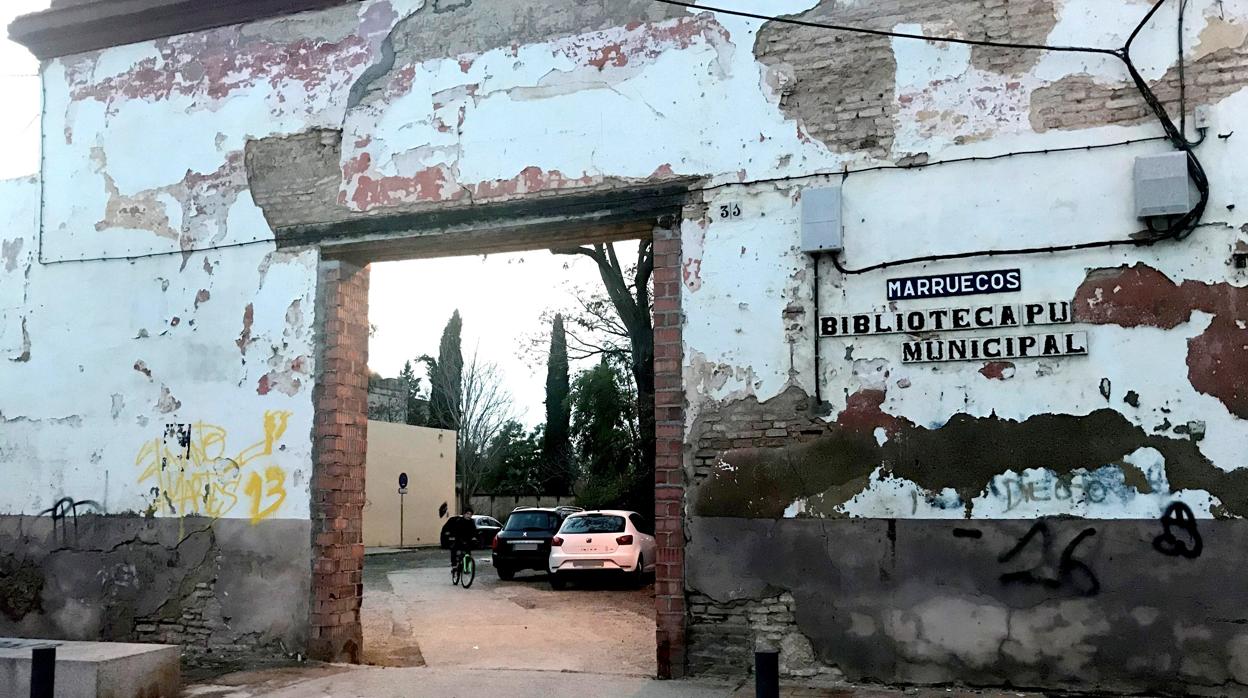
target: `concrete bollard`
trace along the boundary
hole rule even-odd
[[[779,698],[779,652],[774,650],[757,650],[755,657],[756,698]]]

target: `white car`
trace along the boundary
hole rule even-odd
[[[635,512],[615,510],[600,510],[575,513],[566,518],[552,541],[548,564],[552,589],[563,589],[570,575],[587,572],[611,572],[628,574],[637,586],[643,585],[645,573],[653,571],[657,560],[656,543],[644,518]]]

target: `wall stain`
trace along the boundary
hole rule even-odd
[[[28,614],[41,610],[41,599],[44,583],[44,577],[39,567],[30,561],[18,559],[14,554],[5,553],[0,555],[0,611],[11,621],[19,621]]]
[[[1177,284],[1160,271],[1144,264],[1092,270],[1077,290],[1074,304],[1076,321],[1094,324],[1110,324],[1126,328],[1149,327],[1172,329],[1191,320],[1193,311],[1201,311],[1214,316],[1208,327],[1199,335],[1189,340],[1187,360],[1189,382],[1198,391],[1216,398],[1234,415],[1248,420],[1248,329],[1241,324],[1248,318],[1248,289],[1224,283],[1209,283],[1187,280]]]
[[[1225,514],[1248,517],[1248,470],[1223,471],[1202,455],[1194,439],[1180,439],[1149,433],[1112,409],[1104,408],[1086,415],[1038,414],[1021,421],[956,414],[943,425],[932,429],[880,411],[883,391],[864,391],[854,396],[846,410],[815,440],[773,448],[728,449],[706,479],[691,493],[693,515],[779,519],[793,502],[807,498],[812,511],[830,510],[853,495],[841,489],[834,498],[820,496],[856,480],[867,478],[880,466],[883,474],[904,478],[933,493],[952,487],[967,506],[1002,472],[1046,469],[1062,477],[1080,469],[1090,472],[1121,461],[1139,448],[1153,448],[1163,456],[1170,489],[1204,489],[1221,499]],[[891,437],[881,446],[872,434],[877,427],[888,431]],[[1124,477],[1135,485],[1144,475],[1124,470]]]

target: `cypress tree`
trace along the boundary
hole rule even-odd
[[[437,361],[429,357],[424,358],[429,368],[430,388],[430,415],[429,426],[442,429],[458,430],[460,425],[460,413],[462,398],[462,381],[463,361],[461,345],[462,320],[456,309],[442,332]]]
[[[542,455],[552,474],[550,484],[559,489],[559,495],[571,491],[570,455],[570,423],[571,407],[569,399],[569,369],[566,336],[562,315],[556,315],[552,323],[550,351],[548,356],[546,386],[546,421],[542,447]]]

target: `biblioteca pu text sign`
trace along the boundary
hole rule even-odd
[[[897,334],[928,335],[932,333],[969,330],[1038,329],[1071,323],[1073,319],[1070,301],[985,305],[904,311],[895,311],[826,316],[819,319],[820,337],[843,337]],[[927,337],[903,341],[902,352],[903,363],[997,360],[1087,355],[1087,332],[1033,331],[1025,334],[983,337]]]

